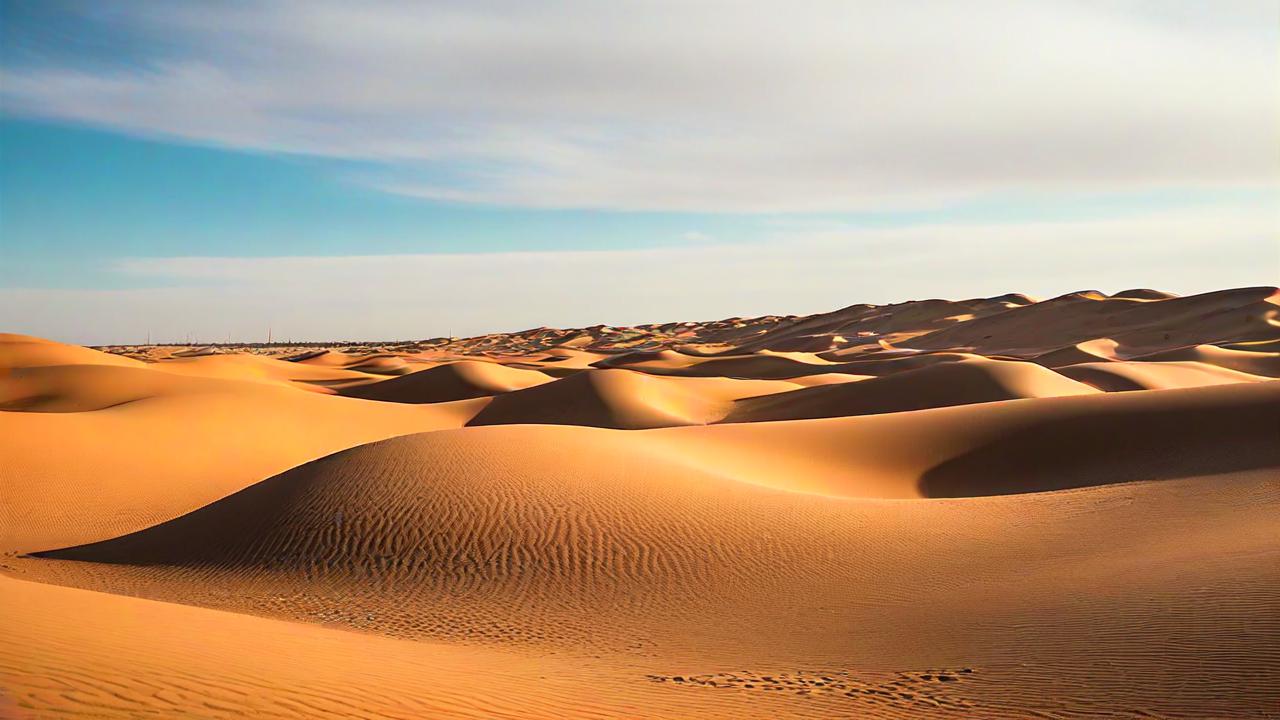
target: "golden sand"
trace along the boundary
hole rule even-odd
[[[1023,296],[849,307],[824,315],[558,330],[350,348],[81,348],[23,336],[0,336],[0,717],[555,718],[1075,718],[1079,717],[1256,718],[1280,709],[1280,295],[1271,287],[1179,298],[1155,291],[1083,292],[1038,302]]]

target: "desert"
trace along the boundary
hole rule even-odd
[[[1280,0],[798,0],[254,0],[0,0],[0,720],[1280,720],[1280,43]]]
[[[824,314],[527,331],[396,343],[76,346],[13,333],[0,337],[0,714],[7,717],[952,718],[1258,718],[1277,711],[1280,641],[1280,290],[1261,286],[1183,296],[1148,290],[854,305]]]

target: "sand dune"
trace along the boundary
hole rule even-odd
[[[1199,345],[1140,356],[1134,359],[1147,362],[1191,361],[1250,374],[1275,378],[1280,377],[1280,351],[1253,351],[1215,347],[1211,345]]]
[[[933,364],[855,383],[831,384],[738,401],[726,422],[750,422],[848,416],[898,412],[1022,398],[1051,397],[1087,394],[1094,391],[1091,387],[1030,363],[976,359]]]
[[[838,350],[857,337],[892,340],[905,339],[1019,306],[1007,297],[964,301],[924,300],[881,306],[859,304],[828,313],[808,317],[761,334],[738,346],[737,350],[804,350],[814,352]],[[844,341],[836,342],[837,336]]]
[[[1020,354],[1044,347],[1055,339],[1061,344],[1081,342],[1102,337],[1112,338],[1131,353],[1201,343],[1225,342],[1253,337],[1260,333],[1270,333],[1272,325],[1280,316],[1276,288],[1266,287],[1226,291],[1154,301],[1076,293],[966,322],[912,339],[911,347],[923,349],[970,347],[986,353],[994,352]]]
[[[785,382],[795,385],[805,387],[858,381],[867,379],[875,376],[869,375],[862,375],[846,373],[832,372],[815,375],[802,376],[785,379]]]
[[[1255,339],[1236,342],[1222,343],[1214,347],[1221,347],[1222,349],[1247,351],[1252,352],[1261,352],[1280,353],[1280,338],[1274,338],[1270,339]]]
[[[1091,387],[1030,363],[986,360],[975,356],[958,361],[933,355],[918,358],[936,358],[937,362],[911,362],[917,358],[857,363],[859,370],[885,372],[885,377],[839,373],[804,376],[782,381],[652,375],[616,368],[594,370],[571,375],[564,379],[498,396],[473,418],[469,425],[536,423],[579,425],[624,429],[640,429],[727,422],[750,422],[878,414],[1022,398],[1065,396],[1097,392]],[[1234,380],[1222,374],[1212,376],[1222,383],[1255,379],[1240,373]],[[1171,388],[1213,383],[1188,381],[1169,384]],[[793,385],[806,383],[816,386],[797,390]]]
[[[565,377],[579,371],[590,369],[598,363],[612,356],[604,354],[586,352],[556,347],[544,353],[538,353],[531,356],[517,355],[498,359],[501,363],[509,367],[537,370],[553,377]]]
[[[290,362],[303,366],[331,368],[341,368],[352,371],[380,375],[400,375],[410,373],[422,367],[409,364],[402,355],[384,353],[354,354],[331,350],[322,350],[315,352],[309,352],[287,358]]]
[[[938,706],[969,715],[1018,717],[1034,707],[1051,714],[1064,686],[1178,716],[1244,716],[1268,702],[1270,687],[1252,668],[1274,656],[1256,612],[1278,599],[1273,565],[1276,449],[1267,428],[1280,419],[1279,388],[1256,385],[1051,399],[1052,409],[1019,402],[926,411],[925,428],[906,438],[909,415],[630,432],[571,427],[510,426],[427,433],[365,445],[284,473],[178,519],[114,540],[44,555],[83,562],[19,561],[30,577],[188,602],[195,587],[203,604],[251,613],[330,623],[402,637],[612,657],[660,680],[687,713],[715,697],[678,695],[672,678],[692,676],[733,693],[778,686],[805,712],[803,688],[816,699],[815,717],[843,711],[904,718]],[[1055,493],[888,504],[871,498],[889,494],[982,495],[1095,485],[1085,493]],[[1167,435],[1188,425],[1216,431],[1169,457]],[[935,686],[938,674],[958,679],[966,667],[988,685]],[[1081,600],[1062,592],[1082,582],[1099,594]],[[1214,678],[1198,674],[1209,648],[1217,655]],[[1026,629],[1033,618],[1054,618],[1052,633]],[[1177,591],[1186,582],[1218,589],[1188,596]],[[1153,479],[1167,484],[1096,486],[1100,483]],[[1216,688],[1225,676],[1238,693],[1228,700]],[[801,683],[805,674],[832,679],[816,687]],[[822,475],[825,488],[794,480]],[[980,409],[996,417],[974,429]],[[1089,458],[1075,450],[1087,442],[1097,453]],[[1039,659],[1035,669],[1019,665],[1028,654]],[[1179,620],[1152,626],[1152,616]]]
[[[928,367],[939,364],[970,360],[983,360],[984,356],[968,353],[943,352],[933,353],[914,353],[898,354],[886,352],[842,362],[835,371],[876,376],[883,376]]]
[[[491,396],[552,381],[551,377],[541,372],[508,367],[496,363],[468,360],[448,363],[371,385],[348,388],[341,391],[345,396],[399,403],[436,403]]]
[[[626,482],[668,483],[681,476],[736,483],[825,496],[870,498],[971,497],[1248,471],[1280,465],[1280,451],[1272,432],[1280,421],[1280,383],[1268,382],[1150,393],[1098,394],[857,418],[671,429],[640,434],[578,427],[520,426],[433,432],[361,447],[254,486],[193,515],[82,549],[57,551],[50,556],[112,562],[173,565],[227,562],[258,546],[268,553],[292,544],[337,562],[368,562],[362,547],[379,544],[381,535],[438,531],[449,524],[443,518],[422,522],[435,508],[408,508],[397,492],[418,493],[407,485],[398,491],[366,477],[354,487],[335,490],[344,499],[308,500],[316,476],[328,477],[329,467],[402,467],[407,472],[443,472],[423,464],[391,459],[407,455],[449,459],[445,472],[492,489],[495,462],[513,482],[550,477],[593,483],[607,476],[640,477]],[[369,512],[392,513],[381,520],[360,520],[341,505],[358,500]],[[1170,448],[1167,437],[1186,426],[1199,430]],[[392,518],[413,519],[412,527],[384,527]],[[278,502],[301,503],[308,508],[279,508]],[[341,552],[352,552],[365,559],[340,560]],[[304,532],[309,539],[286,539],[293,532]],[[355,543],[347,548],[327,547],[332,542]],[[1080,445],[1094,450],[1086,456],[1075,451]],[[351,531],[371,534],[363,539],[350,537]],[[257,539],[255,532],[268,532],[272,539]],[[426,492],[443,492],[434,484]],[[252,562],[269,562],[263,554]]]
[[[0,412],[0,496],[0,548],[25,549],[116,535],[177,515],[283,469],[346,447],[396,435],[464,424],[479,408],[476,401],[427,407],[398,406],[321,395],[266,383],[176,375],[140,365],[136,367],[93,365],[41,367],[20,371],[0,383],[0,397],[11,412]],[[110,482],[102,482],[104,470],[110,472]]]
[[[1153,289],[1138,288],[1119,292],[1111,295],[1111,298],[1143,300],[1164,300],[1177,297],[1177,295]]]
[[[0,380],[0,409],[17,412],[83,412],[106,409],[162,394],[179,394],[208,388],[206,384],[168,376],[145,368],[103,364],[99,365],[40,365],[12,370]]]
[[[622,369],[612,368],[586,371],[552,382],[498,396],[470,421],[470,425],[537,423],[629,429],[640,429],[704,424],[720,420],[730,412],[734,401],[741,398],[793,390],[794,384],[778,381],[712,378],[657,377]]]
[[[649,351],[629,351],[597,360],[592,364],[596,367],[604,368],[615,367],[626,367],[634,369],[645,367],[682,368],[694,364],[700,360],[699,356],[681,353],[671,349]]]
[[[104,365],[127,367],[138,367],[143,364],[132,359],[87,348],[59,343],[34,337],[9,333],[0,333],[0,372],[17,368],[83,364]]]
[[[1155,290],[1083,291],[1040,302],[1024,295],[850,306],[830,313],[520,332],[386,344],[80,348],[24,336],[0,335],[0,614],[0,698],[0,717],[919,718],[1255,718],[1274,711],[1280,660],[1280,442],[1280,295],[1271,287],[1176,297]]]
[[[721,377],[745,379],[785,379],[833,371],[838,372],[843,371],[837,365],[814,357],[812,362],[785,355],[752,354],[709,358],[678,366],[665,363],[635,363],[627,366],[631,369],[657,375],[692,377]]]
[[[277,359],[251,355],[233,354],[215,354],[188,359],[168,359],[160,361],[151,366],[155,369],[177,374],[240,380],[253,380],[288,384],[298,388],[327,393],[326,388],[375,382],[383,379],[380,375],[350,368],[289,362]]]
[[[1117,345],[1116,341],[1109,338],[1097,338],[1033,356],[1029,359],[1038,364],[1055,369],[1082,363],[1093,363],[1118,359],[1116,352]]]
[[[1267,381],[1271,378],[1249,374],[1205,363],[1190,361],[1170,361],[1166,362],[1128,362],[1084,363],[1072,365],[1058,370],[1061,374],[1101,390],[1111,392],[1181,388],[1247,382]]]
[[[309,351],[285,358],[291,362],[306,365],[322,367],[345,367],[363,362],[366,357],[365,355],[350,354],[339,351],[325,349],[325,350]]]

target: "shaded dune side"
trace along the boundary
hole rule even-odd
[[[737,352],[754,351],[769,349],[823,351],[830,350],[840,336],[865,333],[875,336],[893,336],[900,333],[915,334],[949,327],[969,319],[1003,311],[1015,305],[1007,296],[999,298],[952,301],[936,299],[906,302],[883,306],[858,304],[827,313],[794,319],[749,338],[737,340]]]
[[[1198,345],[1139,356],[1133,359],[1143,362],[1160,362],[1183,361],[1197,362],[1259,376],[1280,378],[1280,351],[1259,351],[1223,348],[1207,345]]]
[[[0,396],[16,410],[43,410],[0,413],[0,552],[109,537],[181,514],[295,465],[345,448],[393,436],[464,425],[486,401],[481,399],[425,406],[378,403],[301,391],[271,383],[177,375],[138,364],[137,368],[85,365],[25,369],[14,383],[0,381]],[[103,482],[104,469],[109,469],[111,482]]]
[[[81,365],[38,365],[10,370],[0,378],[0,410],[19,412],[80,412],[98,410],[133,402],[162,393],[201,388],[205,383],[155,372],[140,364],[136,367],[113,365]]]
[[[1274,442],[1280,423],[1280,382],[1257,382],[1140,393],[1095,394],[1008,401],[869,416],[719,425],[647,431],[664,449],[687,462],[742,481],[786,489],[837,496],[901,498],[974,496],[1044,491],[1123,482],[1173,478],[1280,466],[1280,443]],[[1002,446],[1012,434],[1033,429],[1047,438],[1036,453],[1016,452],[1017,462],[996,467],[998,477],[983,470],[962,477],[949,473],[941,484],[920,483],[929,470],[988,446]]]
[[[392,355],[380,355],[376,356],[370,356],[364,361],[347,366],[349,370],[381,375],[402,375],[411,373],[422,368],[412,366],[401,357]]]
[[[361,363],[367,360],[369,356],[365,355],[349,354],[337,351],[324,349],[320,350],[310,351],[284,358],[284,360],[295,363],[323,367],[333,367],[342,368]]]
[[[553,379],[538,371],[506,367],[492,362],[476,361],[459,361],[433,367],[368,385],[346,388],[339,391],[343,396],[382,401],[415,404],[444,402],[490,396],[549,382]]]
[[[1010,494],[1027,492],[1030,485],[1050,481],[1049,490],[1084,487],[1112,482],[1154,480],[1262,469],[1280,472],[1280,382],[1221,385],[1190,389],[1098,396],[1113,402],[1100,405],[1095,413],[1065,413],[1041,421],[1007,428],[998,436],[926,471],[920,482],[922,493],[931,497],[961,497],[973,495],[974,478],[982,478],[986,494]],[[1122,407],[1113,401],[1128,397],[1154,400]],[[1178,395],[1178,402],[1162,403],[1161,398]]]
[[[1098,339],[1082,342],[1030,357],[1031,361],[1044,366],[1056,369],[1082,363],[1104,362],[1117,359],[1116,352],[1117,342],[1108,338],[1098,338]]]
[[[318,350],[288,357],[283,360],[299,366],[344,369],[359,372],[387,376],[403,375],[419,369],[408,363],[404,355],[391,353],[351,354],[330,350]]]
[[[939,364],[957,362],[967,360],[987,360],[983,356],[970,353],[948,352],[909,354],[893,356],[891,352],[881,354],[888,356],[847,361],[835,366],[834,372],[843,372],[862,375],[883,376],[929,367]]]
[[[752,354],[713,358],[680,364],[666,362],[648,363],[643,362],[627,364],[630,369],[656,375],[695,377],[721,377],[751,379],[783,379],[832,371],[838,366],[827,363],[819,364],[806,362],[789,357],[776,355],[756,355]]]
[[[1114,298],[1144,300],[1165,300],[1178,297],[1177,295],[1162,291],[1146,288],[1136,288],[1114,293],[1109,297]]]
[[[936,352],[852,360],[841,358],[842,362],[831,362],[814,356],[802,355],[761,354],[718,357],[683,365],[656,365],[636,364],[627,366],[633,370],[654,375],[689,377],[722,377],[746,379],[771,379],[786,380],[830,373],[879,376],[911,370],[936,364],[983,357],[970,353]],[[807,362],[800,357],[809,357]]]
[[[244,354],[215,354],[198,357],[163,359],[149,365],[151,369],[182,375],[282,383],[299,389],[326,392],[323,388],[328,385],[357,384],[380,381],[383,377],[337,366],[313,365],[291,362],[275,358]]]
[[[1191,361],[1145,362],[1118,362],[1109,362],[1076,364],[1057,370],[1063,375],[1106,392],[1171,389],[1244,382],[1263,382],[1271,378],[1249,374],[1204,363]]]
[[[1077,343],[1105,336],[1114,339],[1124,348],[1151,351],[1193,344],[1274,338],[1276,334],[1280,308],[1276,303],[1277,289],[1272,286],[1227,290],[1155,301],[1116,297],[1108,298],[1095,293],[1075,293],[965,322],[912,339],[909,345],[914,348],[942,350],[967,347],[990,351],[1028,354],[1069,343]]]
[[[603,427],[621,429],[640,429],[704,424],[720,420],[730,411],[732,401],[744,397],[792,390],[795,386],[788,382],[712,378],[656,377],[622,369],[595,369],[571,375],[563,379],[495,397],[468,425],[484,425],[538,423]]]
[[[19,559],[52,581],[409,637],[558,649],[537,672],[549,675],[559,650],[617,659],[631,686],[658,687],[670,703],[657,717],[710,717],[697,702],[770,701],[734,690],[641,681],[641,673],[713,675],[726,667],[765,681],[806,668],[902,670],[973,666],[977,682],[944,711],[957,717],[1106,716],[1117,705],[1164,717],[1247,717],[1271,697],[1265,671],[1276,665],[1270,609],[1275,607],[1273,511],[1277,496],[1266,475],[1222,475],[1240,468],[1280,468],[1272,431],[1280,404],[1280,383],[1254,383],[1187,390],[1038,399],[878,416],[625,432],[569,426],[508,426],[439,431],[368,444],[287,471],[174,520],[112,540],[37,555],[80,563]],[[916,717],[938,714],[931,685],[914,685],[895,707],[787,694],[800,705],[762,708],[764,717]],[[790,490],[988,494],[1149,479],[1152,453],[1181,455],[1155,467],[1171,477],[1208,472],[1195,480],[1005,498],[896,502],[835,498]],[[526,691],[505,679],[484,687],[507,697]],[[1017,446],[1052,441],[1051,454],[1017,454]],[[800,474],[818,476],[828,487],[799,487]],[[1099,453],[1101,461],[1080,458],[1082,446]]]
[[[664,349],[658,350],[625,352],[595,360],[591,364],[598,368],[626,367],[641,365],[673,367],[683,367],[697,362],[700,358],[695,355],[687,355],[675,349]]]
[[[512,426],[438,431],[371,443],[312,462],[256,484],[182,517],[115,539],[37,554],[41,557],[146,565],[253,565],[300,568],[313,563],[411,565],[425,571],[502,555],[504,563],[546,563],[590,573],[563,553],[584,545],[635,543],[639,525],[661,537],[666,513],[693,501],[720,518],[728,506],[788,489],[787,497],[820,499],[811,494],[875,497],[953,497],[1009,494],[1280,467],[1280,446],[1273,441],[1280,422],[1280,382],[1156,392],[1085,396],[926,411],[915,414],[627,432],[568,426]],[[724,528],[697,538],[682,538],[660,552],[688,559],[708,543],[723,543]],[[639,552],[640,564],[661,562],[653,549]],[[801,473],[826,485],[803,485],[791,479]]]
[[[760,535],[785,533],[794,516],[814,513],[851,531],[854,526],[823,498],[734,485],[733,481],[686,466],[629,440],[637,434],[577,427],[514,426],[417,435],[363,446],[286,472],[185,516],[130,535],[95,544],[38,554],[45,558],[208,572],[211,583],[222,587],[267,573],[280,581],[339,582],[352,593],[386,593],[425,604],[405,607],[410,615],[395,623],[427,622],[435,633],[454,634],[458,627],[489,628],[505,640],[537,632],[542,640],[573,634],[564,612],[624,607],[642,601],[655,603],[698,602],[752,579],[811,573],[805,555],[817,556],[825,541],[820,537],[801,538],[778,553],[758,553]],[[605,631],[609,621],[598,617],[591,622],[594,631]]]
[[[1229,350],[1240,350],[1253,352],[1274,353],[1280,353],[1280,337],[1262,340],[1250,340],[1228,343],[1223,343],[1217,346]]]
[[[851,383],[824,385],[738,401],[725,422],[750,422],[834,417],[888,413],[1026,398],[1079,395],[1097,392],[1093,388],[1032,363],[985,360],[964,360],[925,366],[917,369]]]

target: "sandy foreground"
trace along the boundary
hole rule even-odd
[[[1280,290],[1249,287],[1181,298],[1152,290],[858,306],[823,314],[515,333],[376,345],[82,348],[25,336],[0,335],[0,686],[0,717],[541,718],[1254,718],[1280,715]]]

